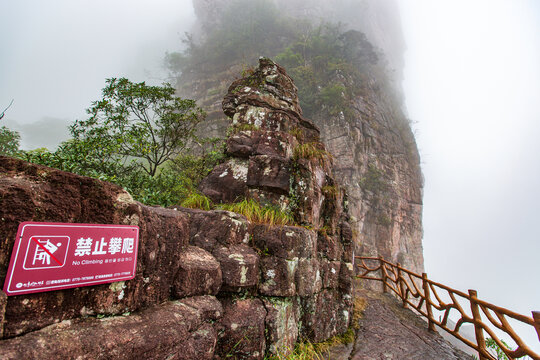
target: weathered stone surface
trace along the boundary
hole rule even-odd
[[[295,276],[298,265],[298,258],[294,258],[289,260],[273,256],[265,256],[260,259],[261,269],[261,283],[259,289],[260,294],[268,296],[279,296],[288,297],[297,295],[296,280]]]
[[[300,308],[298,298],[264,298],[263,300],[267,313],[265,321],[267,332],[266,339],[267,349],[272,354],[279,354],[283,357],[292,352],[298,338],[299,330],[298,328],[300,315]]]
[[[472,360],[472,357],[453,347],[438,334],[430,331],[424,321],[410,310],[402,308],[401,303],[388,294],[380,294],[364,291],[359,295],[367,299],[367,306],[359,322],[359,328],[355,342],[354,351],[350,359],[356,360],[371,359],[402,359],[419,360],[430,359],[453,360]]]
[[[231,245],[247,244],[249,240],[248,224],[245,217],[228,211],[205,211],[190,209],[179,209],[190,217],[190,244],[204,249],[209,252],[213,252],[217,245],[227,247]]]
[[[326,289],[327,288],[337,288],[339,284],[340,269],[342,265],[342,261],[333,261],[322,259],[320,261],[321,265],[320,269],[321,273],[322,288]]]
[[[201,360],[210,360],[214,359],[214,354],[217,341],[217,333],[211,324],[203,324],[199,329],[191,333],[187,341],[183,342],[180,351],[178,351],[174,357],[166,358],[167,359],[192,360],[194,359]]]
[[[263,253],[285,259],[304,258],[316,257],[317,245],[317,236],[315,231],[300,227],[292,226],[281,226],[255,225],[252,230],[254,245]]]
[[[215,203],[231,203],[242,199],[246,196],[247,190],[246,182],[248,171],[248,165],[244,161],[238,160],[230,160],[215,167],[208,176],[203,179],[199,186],[200,191]]]
[[[290,162],[284,158],[265,155],[250,156],[247,178],[247,186],[268,189],[269,189],[279,194],[288,194],[290,186],[290,171],[289,173]]]
[[[314,296],[302,299],[303,316],[302,317],[302,331],[301,335],[309,339],[314,342],[320,342],[346,330],[349,324],[352,305],[349,301],[344,301],[343,296],[338,290],[323,290]]]
[[[220,301],[213,296],[207,296],[196,296],[183,299],[178,302],[180,303],[193,308],[199,311],[203,319],[208,319],[213,321],[217,320],[221,318],[223,314],[223,308]]]
[[[227,140],[227,154],[242,158],[248,158],[249,156],[264,155],[283,158],[288,160],[292,158],[294,148],[299,144],[295,137],[285,132],[256,130],[249,131],[241,131],[231,136]]]
[[[0,342],[0,351],[3,359],[142,359],[211,359],[208,355],[211,345],[216,342],[215,333],[208,325],[203,324],[204,319],[198,311],[176,302],[171,302],[152,307],[138,314],[100,319],[90,318],[63,322],[26,335]],[[196,346],[185,346],[191,342]]]
[[[266,347],[265,330],[265,320],[267,313],[265,308],[261,300],[257,299],[232,300],[227,299],[223,301],[224,315],[220,322],[217,325],[219,336],[216,352],[221,358],[248,359],[263,359]]]
[[[296,289],[298,295],[303,297],[313,295],[321,290],[322,282],[321,278],[320,271],[319,261],[315,258],[308,259],[306,258],[299,258],[298,263],[297,270],[295,274]]]
[[[255,251],[250,247],[246,245],[234,245],[228,248],[224,247],[219,247],[214,250],[214,254],[222,269],[223,281],[222,290],[234,292],[256,287],[259,279],[259,257]]]
[[[5,320],[5,313],[7,301],[7,297],[6,293],[1,290],[0,291],[0,338],[4,337],[3,336]]]
[[[318,240],[317,245],[319,254],[324,257],[330,260],[340,260],[344,251],[343,245],[342,244],[337,236],[330,236],[325,233],[320,231],[318,234]]]
[[[222,274],[220,264],[212,255],[203,249],[192,246],[188,246],[186,250],[181,253],[178,259],[178,264],[179,268],[174,280],[172,292],[175,297],[185,297],[203,295],[216,295],[221,287],[222,283]]]
[[[329,168],[323,170],[317,159],[307,159],[301,158],[296,160],[296,169],[291,180],[292,184],[292,193],[296,200],[295,217],[303,224],[309,224],[316,227],[320,227],[324,226],[324,220],[321,216],[321,212],[324,199],[322,189],[326,184],[326,173],[331,171]]]

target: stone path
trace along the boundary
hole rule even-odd
[[[327,359],[338,360],[461,360],[472,360],[470,356],[455,348],[439,335],[428,331],[426,322],[410,310],[401,308],[401,303],[389,295],[365,290],[360,290],[357,295],[366,298],[368,303],[360,322],[360,326],[354,345],[349,347],[333,348]]]

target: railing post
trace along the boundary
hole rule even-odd
[[[428,329],[431,331],[436,332],[435,323],[434,325],[433,318],[432,309],[430,297],[430,292],[429,285],[427,277],[427,273],[422,273],[422,280],[425,299],[426,309],[428,317]]]
[[[474,321],[475,334],[478,347],[479,347],[479,360],[490,360],[483,354],[486,350],[486,346],[485,341],[483,330],[479,323],[481,321],[481,317],[477,300],[477,290],[469,290],[471,309]]]
[[[534,321],[534,326],[536,330],[539,340],[540,342],[540,312],[538,311],[532,311],[532,313]]]
[[[407,294],[405,291],[402,277],[401,268],[401,264],[399,263],[397,263],[397,280],[399,284],[399,288],[402,301],[402,304],[403,308],[407,308]]]
[[[380,265],[381,269],[381,274],[383,286],[383,293],[386,293],[387,291],[387,287],[386,283],[387,279],[384,260],[382,256],[379,256]]]

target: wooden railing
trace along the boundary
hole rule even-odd
[[[382,282],[383,292],[390,290],[400,298],[404,307],[410,306],[428,320],[428,328],[432,331],[436,331],[436,325],[449,333],[478,352],[480,360],[498,360],[487,349],[485,341],[486,336],[491,337],[504,353],[511,359],[517,359],[524,356],[528,356],[535,360],[540,360],[540,355],[532,350],[517,334],[509,322],[510,319],[531,326],[535,329],[540,341],[540,312],[533,311],[531,318],[478,299],[476,290],[470,290],[466,293],[451,288],[442,284],[429,280],[426,273],[420,275],[404,268],[399,264],[390,263],[382,258],[355,256],[356,262],[357,277]],[[505,333],[516,343],[517,347],[514,351],[500,340],[494,331],[495,328]],[[462,325],[468,323],[473,324],[475,332],[475,341],[471,340],[461,333]],[[448,321],[451,312],[455,313],[460,316],[455,325],[449,325]],[[432,314],[437,309],[442,315],[437,320]],[[443,302],[443,297],[448,300]]]

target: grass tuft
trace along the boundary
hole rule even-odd
[[[332,159],[332,155],[327,151],[326,151],[321,143],[315,142],[310,142],[302,144],[295,147],[293,156],[295,160],[302,159],[318,160],[320,165],[330,165],[330,159]]]
[[[192,192],[180,205],[183,207],[189,208],[193,208],[205,210],[207,211],[213,209],[213,204],[211,200],[207,197],[197,192]]]
[[[294,225],[294,218],[290,213],[283,211],[276,206],[262,206],[256,201],[252,199],[244,199],[243,201],[236,203],[219,205],[221,209],[238,213],[245,216],[250,222],[257,223],[262,223],[272,225]]]

